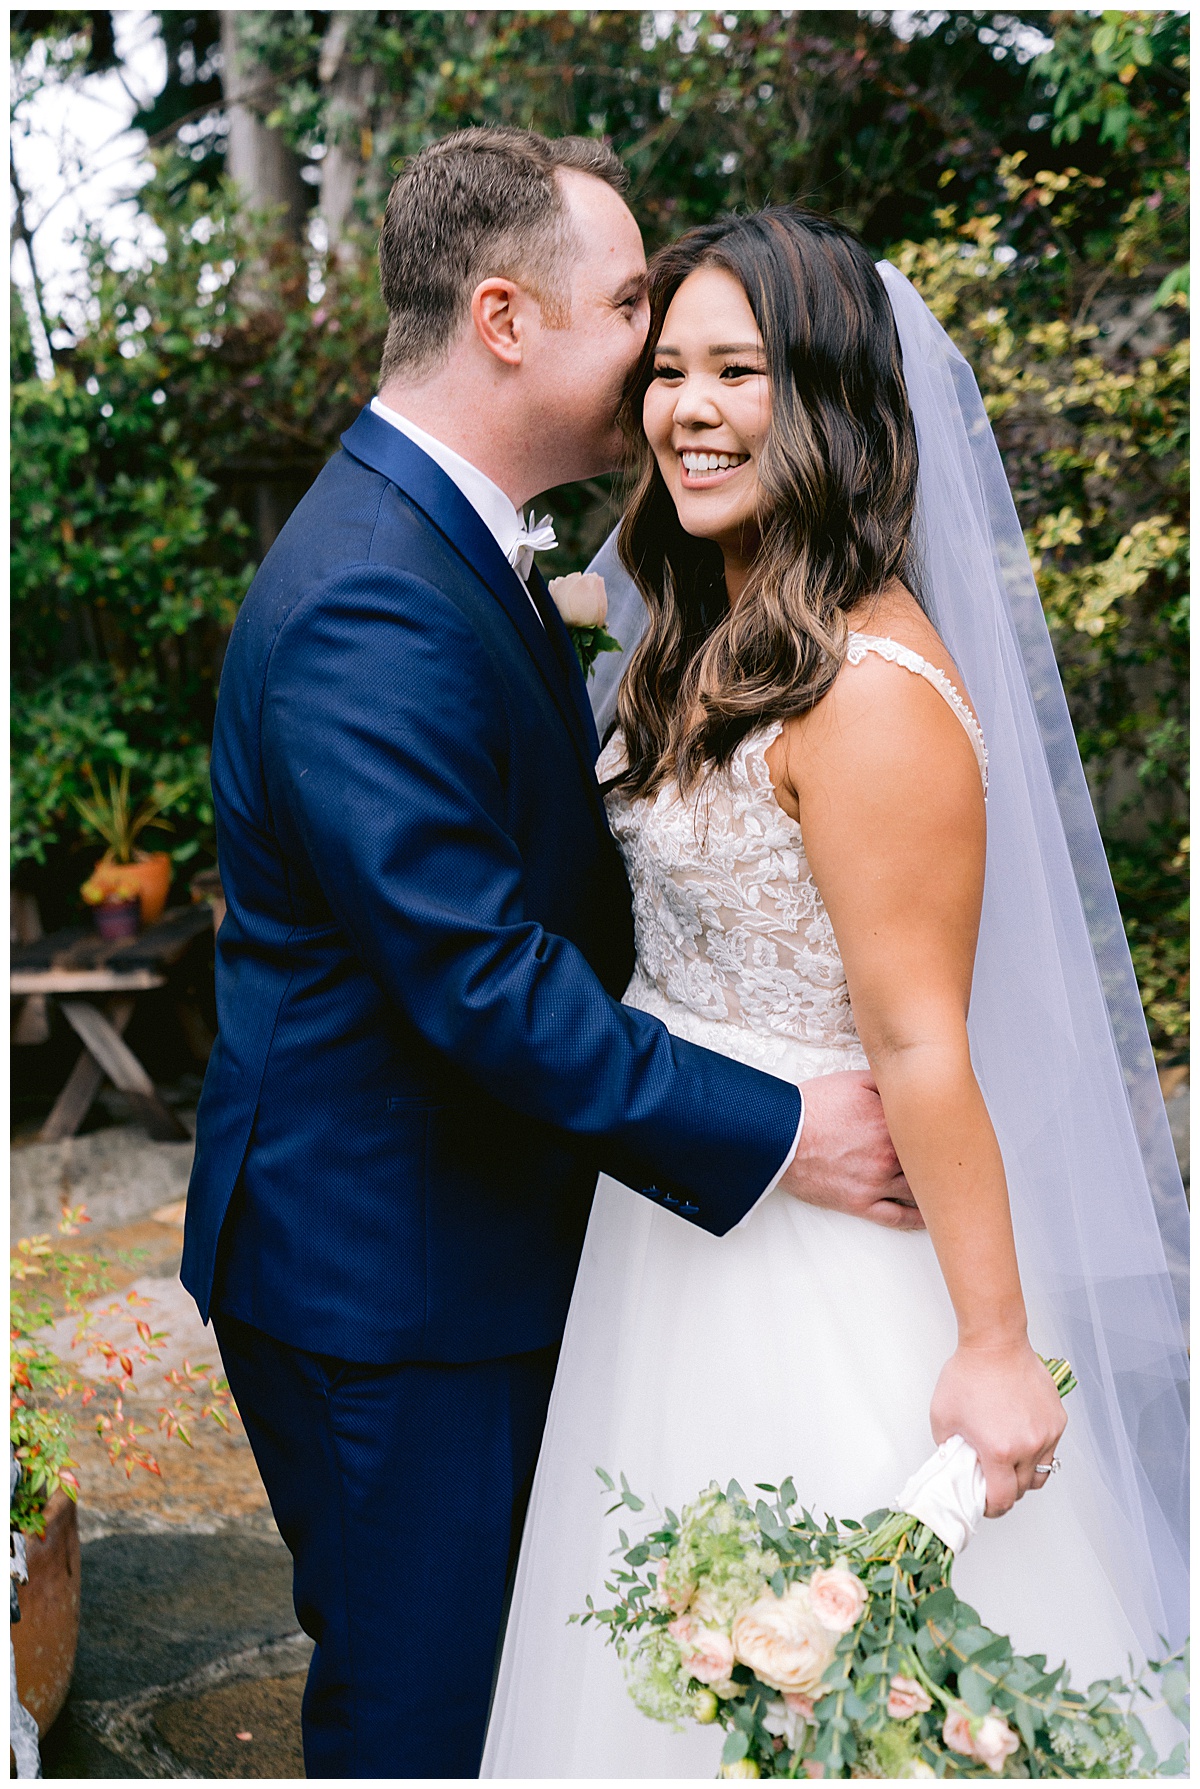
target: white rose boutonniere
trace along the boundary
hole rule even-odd
[[[548,589],[571,635],[576,654],[585,677],[590,675],[596,659],[603,652],[622,650],[620,643],[606,631],[607,596],[603,578],[596,573],[570,573],[569,575],[549,580]]]

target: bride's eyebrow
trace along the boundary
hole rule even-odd
[[[722,356],[760,354],[764,351],[763,343],[753,343],[711,346],[707,351],[710,358],[717,358]],[[658,355],[677,358],[681,358],[681,351],[677,348],[659,343],[653,351]]]

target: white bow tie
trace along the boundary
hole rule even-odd
[[[532,510],[526,525],[521,528],[508,552],[508,560],[522,581],[527,581],[533,562],[535,552],[555,548],[558,544],[551,518],[548,514],[539,522],[535,522]]]

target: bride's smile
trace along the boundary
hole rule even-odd
[[[666,313],[643,408],[643,426],[685,531],[738,553],[754,547],[762,497],[757,462],[770,422],[770,389],[763,341],[741,283],[723,269],[708,265],[693,272],[680,286]]]

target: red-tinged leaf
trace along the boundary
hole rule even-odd
[[[85,1407],[94,1399],[97,1394],[96,1388],[92,1386],[85,1389],[81,1398],[81,1403]]]
[[[149,1324],[143,1319],[136,1320],[136,1328],[139,1335],[144,1342],[148,1344],[154,1339]]]
[[[132,1378],[134,1369],[132,1362],[128,1354],[122,1354],[120,1357],[120,1363],[126,1378]]]

